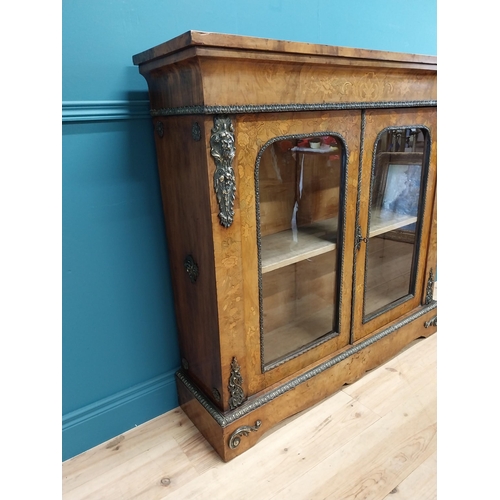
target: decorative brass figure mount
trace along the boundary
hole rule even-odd
[[[425,301],[425,305],[427,305],[431,303],[433,299],[433,295],[434,283],[435,283],[433,270],[431,267],[429,274],[429,276],[427,284]]]
[[[235,409],[243,403],[246,400],[242,386],[243,381],[242,377],[240,373],[240,367],[235,357],[233,357],[231,364],[231,371],[228,388],[230,393],[229,406],[231,410]]]
[[[217,198],[219,206],[219,219],[221,224],[225,227],[231,226],[234,216],[234,205],[236,188],[235,181],[235,173],[232,166],[232,162],[235,155],[235,145],[234,128],[230,118],[224,117],[214,117],[214,126],[210,140],[211,154],[214,159],[216,165],[216,169],[214,175],[214,188]]]
[[[424,323],[424,327],[427,328],[431,327],[432,326],[436,326],[437,328],[437,316],[434,316],[434,317]]]

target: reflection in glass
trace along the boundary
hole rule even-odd
[[[258,173],[258,181],[261,247],[260,251],[262,284],[261,297],[261,313],[264,365],[312,345],[327,334],[336,331],[337,315],[337,256],[339,213],[341,205],[343,176],[342,167],[345,153],[340,138],[328,135],[323,137],[293,138],[280,140],[268,145],[262,153]]]
[[[424,170],[428,136],[425,129],[409,128],[389,129],[382,133],[375,147],[375,155],[372,176],[369,228],[369,236],[367,244],[365,293],[364,306],[365,321],[396,303],[400,299],[414,293],[416,266],[416,240],[420,224]]]

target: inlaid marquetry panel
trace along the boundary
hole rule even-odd
[[[385,70],[381,68],[356,68],[345,66],[332,68],[324,65],[303,64],[294,66],[277,62],[254,63],[246,61],[225,60],[219,61],[209,60],[203,62],[203,92],[205,105],[242,105],[336,102],[340,103],[384,101],[408,101],[417,100],[424,94],[436,100],[436,80],[429,74],[413,75],[411,71],[399,70]],[[220,83],[221,74],[223,78]]]

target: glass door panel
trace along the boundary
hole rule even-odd
[[[367,242],[365,280],[364,311],[364,322],[400,303],[407,297],[415,294],[416,267],[419,232],[421,221],[423,190],[428,159],[428,135],[426,129],[405,127],[387,129],[381,133],[376,143],[372,174],[370,201],[369,228]]]
[[[259,250],[261,282],[260,299],[261,335],[263,347],[263,364],[267,365],[293,357],[323,341],[338,335],[338,272],[341,235],[340,224],[343,207],[345,148],[340,138],[332,135],[323,136],[314,135],[285,138],[270,143],[261,154],[258,170],[258,222],[260,246]]]

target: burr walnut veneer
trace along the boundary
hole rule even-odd
[[[191,31],[132,58],[148,83],[161,186],[182,363],[176,378],[181,407],[226,462],[255,444],[274,424],[320,401],[402,350],[410,341],[436,332],[437,308],[432,294],[436,264],[436,57],[373,51]]]

